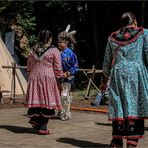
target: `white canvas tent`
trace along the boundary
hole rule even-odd
[[[2,66],[12,66],[12,63],[16,63],[15,62],[13,58],[9,52],[1,38],[0,36],[0,85],[1,91],[10,91],[12,94],[12,68],[2,68]],[[25,95],[27,86],[27,82],[20,70],[21,69],[16,69],[16,80],[15,78],[16,82],[15,93],[17,95],[21,95],[21,94]]]

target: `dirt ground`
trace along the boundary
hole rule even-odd
[[[92,106],[91,103],[94,102],[95,98],[95,96],[89,97],[91,98],[86,99],[82,96],[78,96],[74,94],[74,98],[72,102],[72,107],[85,108],[94,109],[92,108],[97,109],[103,109],[107,110],[108,109],[108,105],[105,103],[98,106]],[[16,101],[14,102],[11,103],[11,102],[10,98],[5,98],[3,99],[3,103],[4,104],[0,103],[0,109],[11,108],[20,108],[24,107],[24,105],[25,99],[21,99],[23,98],[19,99],[18,98],[14,100]]]
[[[0,109],[3,109],[8,108],[6,109],[11,108],[20,108],[24,107],[24,99],[16,99],[14,103],[13,101],[12,104],[10,98],[5,98],[3,99],[3,103],[4,104],[0,103]]]
[[[95,99],[95,97],[91,97],[87,99],[86,99],[83,97],[82,97],[78,99],[74,98],[74,99],[72,103],[72,107],[84,108],[88,109],[86,108],[94,110],[92,109],[95,109],[108,110],[108,106],[107,102],[104,102],[102,103],[98,106],[91,105],[91,103],[94,103]]]

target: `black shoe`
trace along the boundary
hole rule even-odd
[[[122,148],[123,146],[123,139],[112,139],[110,145],[110,147],[113,147],[111,148],[115,147]]]

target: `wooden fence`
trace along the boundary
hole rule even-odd
[[[95,64],[94,66],[93,64],[92,69],[79,69],[79,71],[82,71],[88,80],[88,83],[85,95],[85,99],[88,99],[89,97],[90,92],[91,88],[92,84],[99,93],[100,91],[100,90],[97,85],[93,82],[94,80],[95,74],[101,74],[102,77],[103,70],[98,70],[95,68]]]
[[[85,95],[85,99],[88,99],[89,97],[90,92],[92,84],[99,93],[100,91],[97,85],[93,82],[95,75],[96,74],[102,74],[103,70],[98,70],[95,68],[95,64],[94,66],[93,64],[92,69],[79,69],[79,71],[82,71],[88,80],[88,81],[87,87]],[[17,76],[16,69],[21,69],[21,68],[25,69],[28,67],[24,66],[17,66],[16,63],[12,63],[12,65],[10,66],[2,66],[2,68],[8,68],[12,69],[12,75],[11,90],[11,94],[10,99],[11,99],[10,103],[15,102],[16,94],[16,76],[18,79],[19,83],[21,88],[23,92],[24,95],[25,93],[23,89],[23,84],[21,84],[21,81],[20,81],[18,76]],[[0,97],[1,103],[3,103],[2,94],[2,93],[6,91],[1,91],[0,89]]]

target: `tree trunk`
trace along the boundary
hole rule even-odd
[[[94,48],[94,56],[95,54],[94,58],[95,57],[94,61],[93,61],[96,66],[96,63],[98,63],[97,60],[98,60],[98,56],[96,55],[99,55],[99,46],[98,37],[99,39],[97,32],[98,32],[97,29],[98,28],[97,23],[97,16],[96,9],[96,5],[93,1],[92,4],[90,8],[90,12],[92,13],[90,13],[92,20],[91,24],[92,22],[92,33]]]
[[[145,24],[145,2],[143,0],[141,3],[141,9],[142,13],[141,20],[141,25],[144,26]]]

